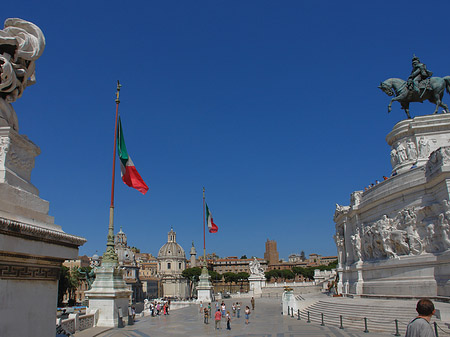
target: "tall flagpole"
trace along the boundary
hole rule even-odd
[[[211,292],[213,288],[210,281],[210,276],[207,268],[206,253],[206,237],[205,232],[206,234],[205,215],[206,211],[205,210],[206,205],[205,196],[205,189],[203,186],[203,236],[204,240],[203,255],[204,262],[201,274],[199,277],[199,282],[197,286],[197,295],[198,301],[203,301],[204,303],[211,302],[213,297]]]
[[[114,196],[115,174],[116,151],[117,141],[117,132],[118,114],[120,99],[119,101],[119,96],[121,85],[117,80],[117,89],[115,103],[116,101],[115,129],[114,127],[114,146],[113,161],[112,174],[111,197],[109,224],[107,240],[107,248],[105,253],[103,257],[103,262],[110,264],[117,265],[118,261],[118,258],[114,248]]]
[[[205,189],[203,186],[203,233],[204,245],[203,249],[204,255],[204,265],[206,266],[206,243],[205,236],[206,238],[205,231],[206,226],[205,223]]]

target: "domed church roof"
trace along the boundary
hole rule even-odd
[[[176,232],[174,232],[172,228],[168,234],[168,242],[163,245],[160,249],[158,255],[158,259],[163,258],[181,258],[185,259],[185,252],[183,248],[176,242]]]

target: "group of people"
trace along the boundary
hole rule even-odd
[[[376,185],[380,183],[380,181],[379,180],[375,180],[375,183],[371,183],[371,184],[364,188],[364,191],[366,191],[370,189]],[[389,178],[385,176],[383,176],[383,180],[388,180]]]
[[[169,315],[170,301],[171,300],[164,300],[162,301],[155,301],[150,303],[150,307],[149,307],[151,314],[152,317],[159,316],[162,314],[165,315]]]
[[[232,317],[240,318],[242,302],[233,302],[231,308],[231,315],[229,310],[227,310],[225,302],[222,301],[220,305],[218,301],[215,301],[215,314],[214,312],[215,329],[221,329],[220,324],[223,318],[226,320],[227,330],[231,330],[231,323]],[[199,305],[200,309],[200,313],[202,313],[204,317],[204,324],[209,324],[209,318],[212,317],[212,310],[211,303],[205,304],[201,301]],[[249,320],[251,312],[249,306],[246,306],[244,311],[245,317],[245,324],[249,324]],[[254,310],[255,305],[255,301],[253,297],[251,299],[252,310]]]

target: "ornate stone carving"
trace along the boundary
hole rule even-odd
[[[57,231],[45,228],[22,223],[8,219],[0,218],[0,233],[7,234],[11,236],[16,236],[29,239],[70,246],[79,246],[85,243],[87,239],[73,235],[68,234],[61,231]]]
[[[2,136],[4,137],[0,137],[0,164],[5,163],[6,154],[8,153],[10,145],[10,138],[8,137]]]
[[[32,266],[16,264],[12,263],[7,263],[0,260],[0,279],[24,279],[47,280],[55,280],[59,279],[59,267],[39,266]]]
[[[430,145],[428,140],[423,137],[420,137],[418,144],[419,144],[419,157],[422,158],[428,158],[430,151]]]
[[[408,158],[405,147],[404,146],[402,143],[398,143],[397,148],[396,146],[397,156],[397,160],[398,164],[400,164],[407,160]]]
[[[253,261],[250,261],[249,266],[252,277],[253,275],[258,276],[264,276],[264,271],[260,264],[260,263],[255,257]]]
[[[338,204],[336,204],[336,208],[334,217],[335,219],[340,215],[345,213],[349,211],[350,207],[348,206],[342,206]]]
[[[391,159],[391,165],[393,169],[397,166],[398,162],[397,157],[397,152],[395,148],[393,148],[390,153]]]
[[[34,24],[18,18],[8,18],[4,24],[4,29],[0,31],[0,126],[10,126],[18,132],[18,122],[16,114],[11,104],[21,97],[26,87],[36,83],[35,68],[35,62],[41,55],[45,47],[45,39],[41,30]]]
[[[356,191],[351,194],[350,202],[350,206],[359,206],[360,202],[363,192],[364,191]]]
[[[406,143],[406,152],[409,160],[413,161],[417,160],[418,156],[416,146],[414,142],[410,140]]]
[[[350,242],[354,255],[354,261],[364,260],[368,261],[389,258],[394,258],[404,255],[419,255],[425,252],[433,253],[442,252],[450,248],[450,203],[445,199],[441,204],[434,204],[430,206],[417,208],[414,207],[402,209],[393,219],[384,214],[382,218],[372,223],[362,225],[361,232],[358,228],[354,234],[350,236]],[[342,233],[337,230],[335,237],[336,244],[339,250],[344,244]]]
[[[361,241],[359,229],[358,228],[355,234],[351,236],[351,240],[354,253],[354,257],[356,261],[360,261],[362,260],[361,245]]]
[[[442,166],[447,165],[450,163],[450,146],[446,146],[438,149],[432,152],[426,165],[426,174],[427,176],[433,174],[438,168]]]

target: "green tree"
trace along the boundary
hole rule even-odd
[[[293,279],[295,276],[295,275],[292,271],[288,269],[283,269],[285,270],[281,270],[281,277],[285,280],[289,279]]]
[[[296,275],[303,275],[304,271],[304,268],[300,267],[296,267],[298,266],[292,268],[292,272]]]
[[[230,289],[230,293],[231,291],[231,287],[233,282],[237,282],[237,275],[235,273],[231,272],[227,272],[223,274],[224,279],[225,283],[229,283]]]
[[[269,281],[273,278],[276,280],[274,281],[278,281],[281,276],[282,278],[282,275],[281,270],[275,269],[265,272],[265,274],[267,281]]]
[[[299,267],[294,267],[293,266],[292,271],[295,275],[301,275],[306,278],[308,279],[312,279],[314,275],[314,269],[317,269],[314,267],[305,267],[307,268]]]
[[[199,267],[191,267],[193,268],[188,268],[182,271],[182,276],[188,280],[189,282],[190,295],[192,298],[193,294],[194,284],[198,282],[199,280],[199,276],[201,275],[202,269]]]
[[[68,304],[70,306],[72,306],[76,304],[76,291],[80,284],[81,275],[80,274],[77,267],[73,267],[69,272],[68,277],[68,286],[67,290],[69,295]]]
[[[212,281],[218,281],[222,280],[222,275],[218,273],[215,271],[210,270],[208,271]]]
[[[237,281],[238,280],[240,283],[240,292],[244,291],[243,290],[243,283],[244,281],[248,281],[248,279],[250,275],[246,272],[240,272],[236,274]]]
[[[247,257],[248,256],[245,255],[241,256],[241,259],[247,259]]]
[[[338,264],[338,260],[337,259],[334,261],[329,263],[328,266],[330,269],[328,270],[335,269],[336,269]]]
[[[305,261],[306,259],[305,252],[302,250],[300,254],[300,257],[301,261]]]
[[[304,271],[303,276],[308,279],[312,280],[314,275],[314,269],[317,269],[313,267],[306,267],[308,268],[304,268]]]
[[[250,275],[246,272],[240,272],[236,274],[236,279],[239,281],[244,281],[248,280],[248,279]]]

